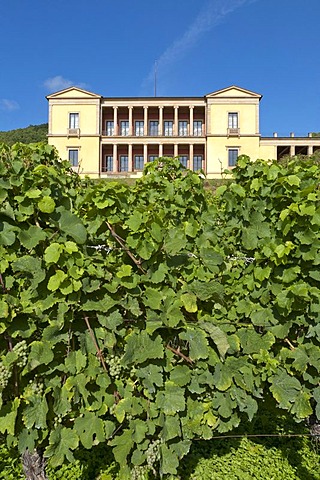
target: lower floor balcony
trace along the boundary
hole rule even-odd
[[[160,145],[162,144],[136,145],[110,144],[101,146],[100,173],[102,176],[123,175],[142,172],[146,163],[153,161],[158,158],[163,157],[178,157],[182,165],[186,168],[196,171],[201,170],[205,170],[205,144],[190,145],[182,144],[172,144]]]

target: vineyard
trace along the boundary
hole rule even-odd
[[[242,155],[233,171],[233,182],[219,187],[214,195],[204,188],[203,181],[196,173],[184,169],[177,159],[163,158],[146,165],[143,177],[130,187],[116,182],[93,182],[81,179],[67,163],[59,160],[53,147],[39,144],[27,145],[17,144],[12,147],[1,145],[0,153],[0,431],[9,446],[16,446],[23,457],[26,475],[36,464],[39,480],[45,478],[45,463],[54,468],[73,461],[78,448],[92,449],[104,443],[110,447],[122,479],[174,478],[183,459],[195,442],[225,435],[255,420],[261,411],[268,409],[278,415],[288,414],[296,423],[308,422],[311,436],[318,438],[320,430],[320,287],[320,219],[319,166],[316,158],[294,158],[279,162],[253,161]]]

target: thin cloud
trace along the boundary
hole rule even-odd
[[[4,99],[0,99],[0,109],[3,111],[11,112],[19,109],[20,107],[18,103],[16,101],[2,98]]]
[[[163,72],[169,68],[175,61],[186,55],[188,51],[195,45],[203,34],[211,30],[223,20],[225,16],[226,16],[245,4],[252,3],[257,0],[210,0],[206,7],[202,9],[191,25],[186,30],[182,36],[174,41],[160,56],[157,61],[157,68]],[[152,67],[149,73],[143,82],[143,87],[145,88],[153,81],[154,75],[154,67]]]
[[[84,89],[88,88],[86,84],[73,81],[65,78],[60,75],[56,75],[58,76],[51,77],[44,81],[44,86],[47,90],[51,92],[55,92],[61,90],[63,90],[72,86],[77,86]]]

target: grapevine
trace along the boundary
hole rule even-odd
[[[114,182],[92,182],[80,179],[66,162],[60,162],[52,146],[25,146],[19,145],[0,148],[1,199],[0,232],[0,327],[0,386],[2,401],[0,408],[0,431],[23,452],[38,450],[53,467],[72,460],[80,443],[87,449],[104,442],[111,446],[122,480],[144,478],[148,472],[164,478],[176,475],[179,464],[195,439],[209,439],[231,431],[241,423],[253,420],[262,404],[288,411],[297,422],[312,417],[316,426],[320,418],[319,355],[320,341],[319,326],[320,296],[318,267],[320,260],[320,172],[315,158],[292,159],[285,164],[241,157],[232,173],[234,181],[218,188],[215,196],[205,190],[198,176],[182,167],[177,159],[162,159],[147,165],[143,177],[132,187]]]

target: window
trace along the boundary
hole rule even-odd
[[[193,123],[193,135],[196,136],[201,136],[202,134],[202,121],[200,120],[195,120]]]
[[[157,159],[158,158],[160,158],[158,156],[154,155],[149,155],[148,160],[148,162],[151,162]]]
[[[68,159],[70,163],[73,167],[78,167],[79,164],[78,159],[78,153],[79,153],[78,149],[69,149],[68,152]]]
[[[172,136],[173,134],[173,121],[164,121],[164,135],[167,136]]]
[[[120,172],[127,172],[128,170],[128,156],[126,155],[121,155],[120,158]]]
[[[179,157],[180,163],[181,163],[183,167],[187,168],[188,157],[185,155],[183,155]]]
[[[152,136],[156,136],[158,135],[158,131],[159,123],[158,121],[150,121],[149,128],[149,135]]]
[[[112,172],[113,170],[113,156],[107,155],[103,158],[102,163],[102,172]]]
[[[228,128],[234,129],[232,128],[238,128],[238,113],[234,112],[230,112],[232,113],[228,113]]]
[[[70,113],[69,116],[69,129],[78,129],[79,127],[79,113]]]
[[[144,134],[144,121],[135,121],[135,135],[138,136],[143,136]]]
[[[144,157],[140,155],[135,155],[134,160],[134,170],[143,170],[144,166]]]
[[[129,134],[129,121],[121,121],[120,124],[120,135],[123,136],[128,136]]]
[[[201,169],[202,167],[202,155],[195,155],[193,158],[193,170],[196,171]]]
[[[188,134],[188,122],[186,121],[179,121],[179,136],[187,136]]]
[[[237,161],[238,153],[238,149],[228,149],[228,166],[231,167],[235,166]]]
[[[106,121],[106,135],[109,136],[113,136],[114,134],[114,121]]]

